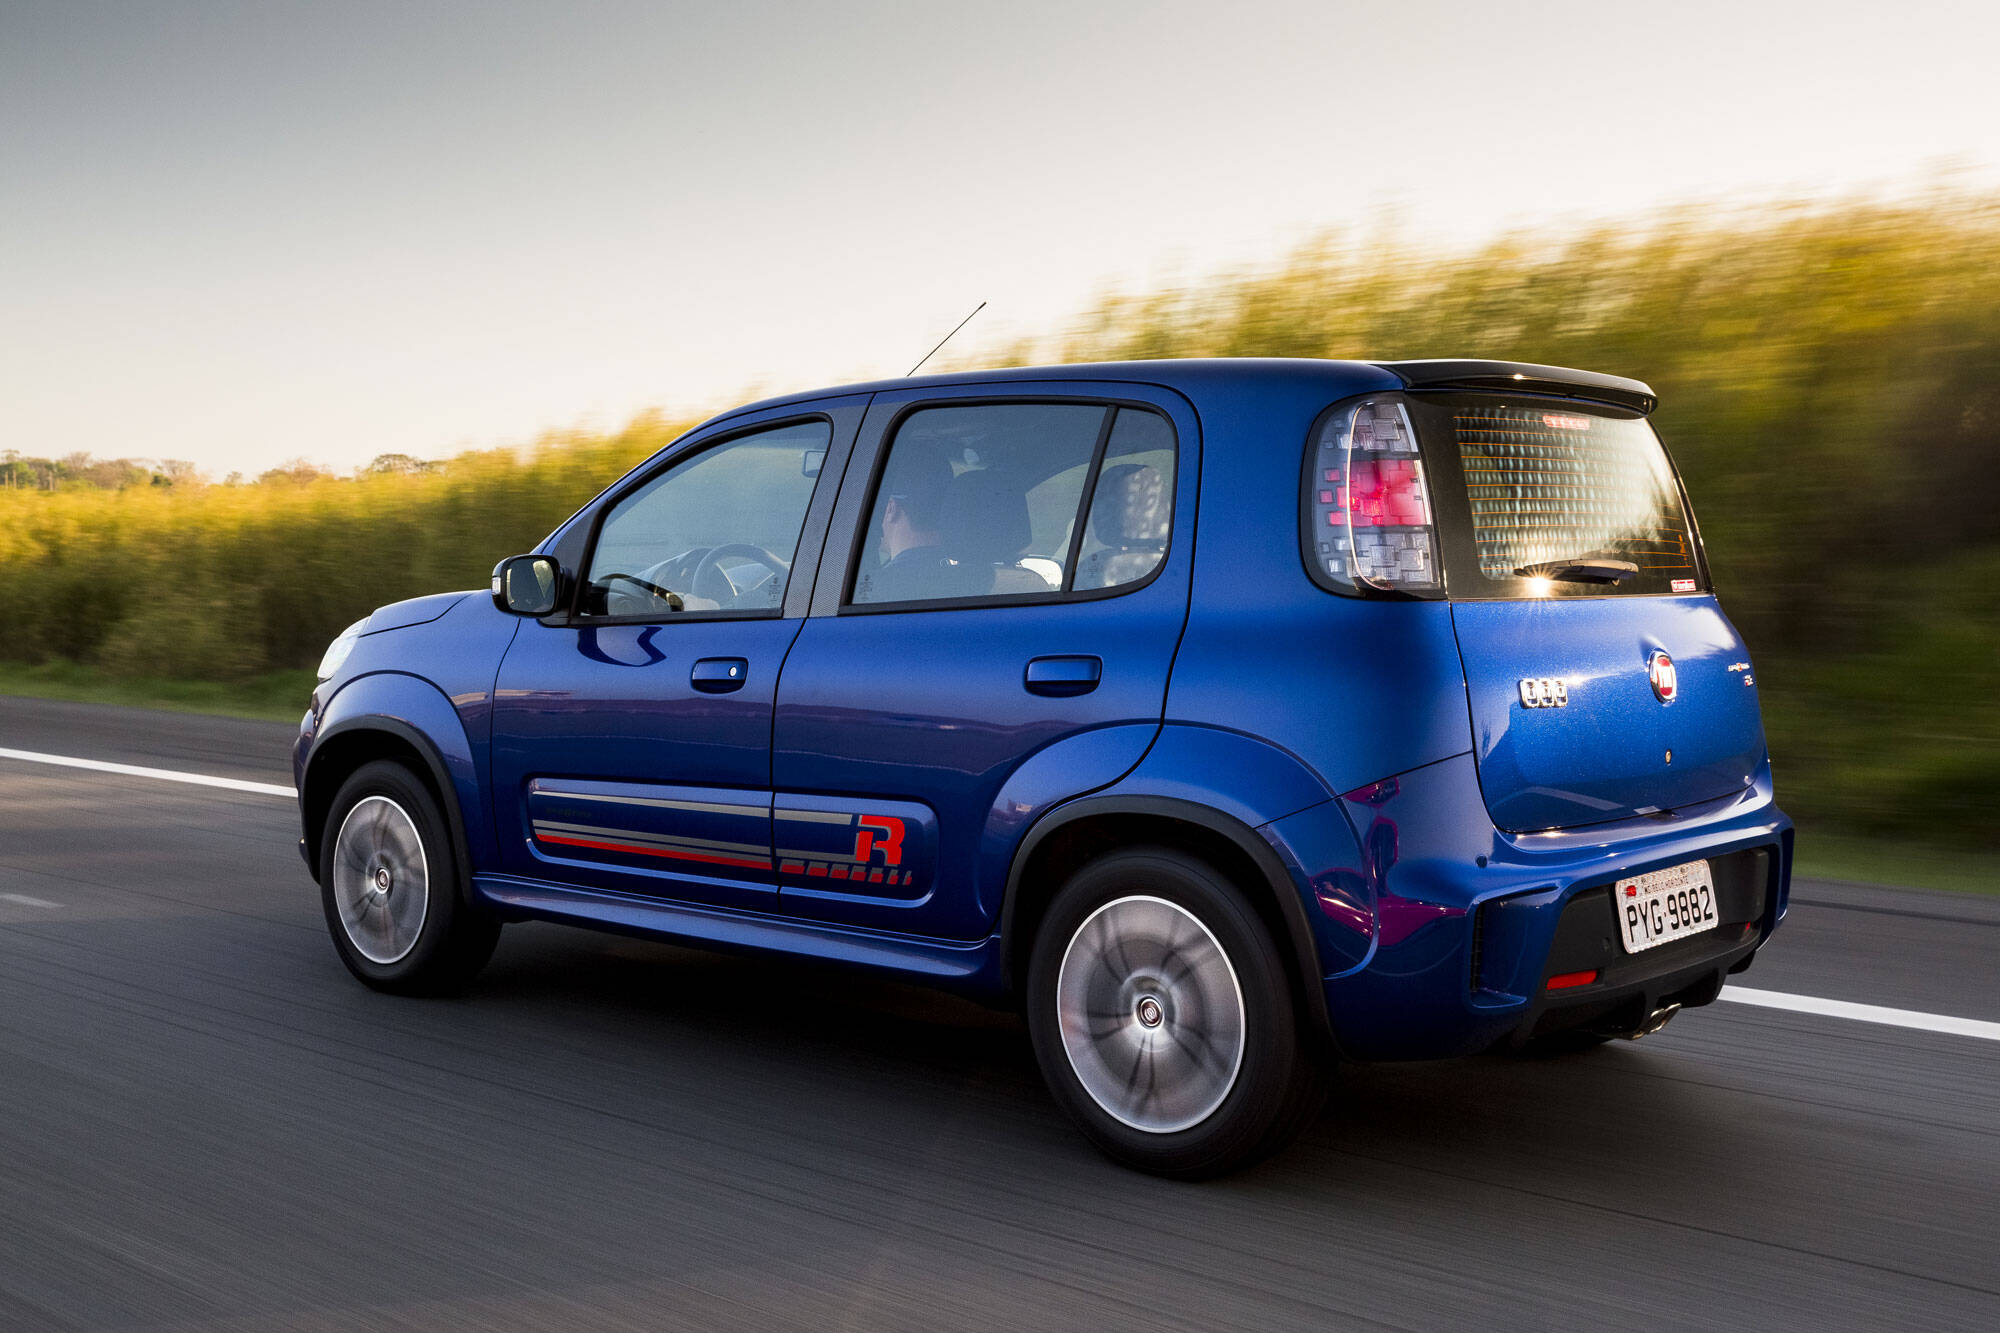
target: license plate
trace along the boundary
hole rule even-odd
[[[1719,923],[1709,862],[1700,860],[1618,881],[1613,890],[1625,951],[1636,953],[1694,934],[1714,929]]]

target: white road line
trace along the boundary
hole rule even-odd
[[[60,904],[28,895],[11,893],[0,893],[0,902],[6,902],[22,906],[47,909],[59,909]]]
[[[1982,1039],[2000,1041],[2000,1023],[1793,994],[1728,986],[1719,994],[1721,1000],[1756,1006]]]
[[[166,781],[295,799],[297,794],[294,787],[215,776],[4,748],[0,748],[0,758]]]

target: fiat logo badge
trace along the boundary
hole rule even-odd
[[[1648,676],[1653,691],[1661,704],[1671,704],[1677,696],[1677,671],[1671,656],[1663,651],[1655,651],[1647,658]]]

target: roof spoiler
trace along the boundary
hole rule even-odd
[[[1657,397],[1649,385],[1634,379],[1558,367],[1501,361],[1441,359],[1379,362],[1372,363],[1400,377],[1410,390],[1515,390],[1598,401],[1648,414],[1657,406]]]

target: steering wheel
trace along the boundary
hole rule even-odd
[[[669,589],[640,576],[618,572],[601,575],[601,582],[621,581],[632,584],[654,599],[670,611],[679,611],[683,605],[681,596]],[[651,573],[656,571],[657,567],[646,572]]]
[[[727,543],[710,548],[699,558],[689,579],[689,586],[693,592],[727,606],[738,602],[744,594],[720,567],[721,561],[732,558],[747,560],[767,568],[777,578],[782,580],[788,572],[789,566],[769,551],[749,543]]]

